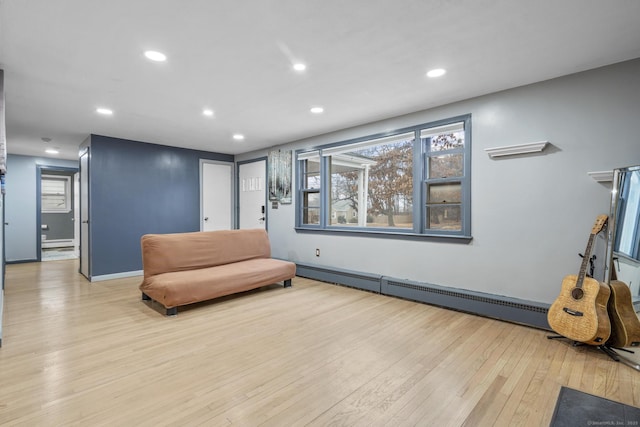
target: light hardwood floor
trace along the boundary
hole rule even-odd
[[[640,407],[640,373],[588,347],[574,347],[565,342],[547,340],[545,331],[297,277],[289,290],[276,285],[241,295],[179,309],[178,316],[169,318],[139,299],[138,278],[89,283],[77,273],[77,260],[7,265],[3,346],[0,350],[0,425],[158,426],[163,425],[378,426],[382,425],[415,426],[548,426],[561,385]]]

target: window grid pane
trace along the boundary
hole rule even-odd
[[[331,182],[329,211],[330,225],[337,226],[386,228],[413,228],[413,155],[414,133],[403,134],[404,139],[392,138],[384,140],[382,144],[374,145],[364,142],[354,143],[352,151],[347,144],[337,153],[329,157]]]
[[[444,183],[428,184],[427,199],[427,203],[430,205],[452,203],[460,203],[462,199],[462,186],[460,182],[446,182]]]
[[[427,205],[427,226],[429,229],[436,230],[459,231],[462,229],[462,224],[461,217],[462,209],[460,204],[445,204],[441,205]]]
[[[321,187],[320,170],[320,160],[319,156],[312,158],[303,160],[302,162],[303,184],[304,189],[318,189]]]
[[[428,175],[430,179],[445,178],[459,177],[463,176],[464,170],[464,155],[460,153],[454,154],[436,155],[428,157]]]
[[[307,208],[303,209],[303,224],[310,225],[319,225],[320,223],[320,209],[318,208]]]
[[[464,131],[457,131],[459,132],[441,134],[430,137],[429,151],[434,152],[445,151],[464,148]]]

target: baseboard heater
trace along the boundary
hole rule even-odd
[[[551,329],[547,321],[548,304],[455,288],[371,274],[311,265],[297,264],[297,275],[329,283],[333,283],[411,300],[455,310],[539,328],[547,330]]]
[[[296,264],[296,275],[302,277],[310,278],[316,280],[348,286],[373,292],[380,293],[381,280],[382,276],[373,274],[363,273],[348,270],[308,265]]]
[[[53,239],[49,240],[42,240],[41,245],[42,248],[52,248],[67,247],[71,247],[75,245],[74,240],[72,239]]]

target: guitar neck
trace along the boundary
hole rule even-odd
[[[592,249],[593,244],[596,234],[591,233],[589,237],[588,243],[583,258],[577,280],[576,287],[581,288],[583,284],[584,279],[586,275],[587,268],[589,261]]]

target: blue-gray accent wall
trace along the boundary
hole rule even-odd
[[[152,233],[170,233],[200,231],[200,201],[199,159],[234,162],[234,155],[184,149],[91,134],[89,141],[90,153],[89,180],[90,186],[90,259],[91,277],[142,270],[140,239],[142,235]]]

